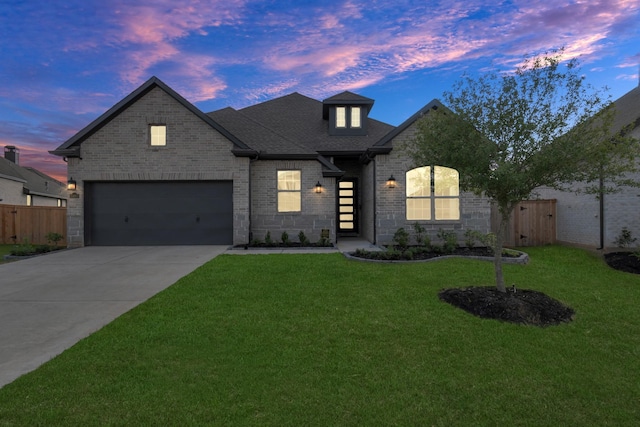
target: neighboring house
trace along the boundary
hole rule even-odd
[[[640,243],[640,188],[630,187],[624,187],[613,193],[608,193],[601,195],[593,195],[544,189],[538,190],[538,197],[542,199],[556,199],[556,234],[558,242],[600,249],[616,248],[615,240],[620,235],[623,228],[627,228]],[[614,102],[616,114],[612,129],[615,134],[630,125],[629,135],[640,140],[640,85],[618,99]],[[640,182],[640,174],[628,177]]]
[[[23,167],[19,165],[19,150],[14,146],[4,146],[4,158],[0,158],[0,204],[11,205],[42,206],[66,206],[66,201],[67,197],[66,186],[55,179],[31,167]]]
[[[441,105],[436,101],[431,102],[397,128],[368,117],[375,101],[350,92],[343,92],[321,102],[296,93],[238,110],[227,108],[205,114],[157,78],[153,77],[51,153],[68,160],[68,177],[78,186],[68,200],[68,245],[247,244],[268,234],[277,241],[285,230],[294,242],[301,230],[312,243],[325,236],[333,242],[343,236],[359,236],[378,244],[390,243],[398,227],[411,228],[417,221],[428,230],[434,240],[439,229],[456,230],[462,240],[463,230],[472,229],[487,233],[490,228],[490,206],[487,200],[468,193],[459,193],[457,171],[435,165],[414,165],[398,146],[413,137],[416,120]]]

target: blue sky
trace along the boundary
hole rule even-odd
[[[46,152],[55,148],[155,74],[205,113],[228,106],[240,108],[296,91],[319,100],[347,89],[376,100],[370,116],[396,126],[446,90],[465,72],[474,75],[492,69],[511,70],[526,56],[565,46],[567,58],[578,57],[588,82],[597,87],[607,86],[613,100],[637,86],[640,60],[640,0],[383,0],[322,1],[182,0],[42,0],[0,0],[0,144],[20,147],[22,165],[35,167],[66,181],[66,163]]]

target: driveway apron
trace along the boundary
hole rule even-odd
[[[31,371],[131,309],[172,284],[227,249],[227,246],[165,246],[161,247],[88,247],[61,251],[37,257],[0,265],[0,387]]]

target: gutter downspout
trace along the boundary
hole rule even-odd
[[[252,186],[251,167],[254,162],[258,160],[260,156],[260,152],[258,152],[255,157],[249,159],[249,165],[248,172],[249,176],[248,183],[248,220],[247,218],[248,224],[248,240],[247,244],[250,244],[253,239],[252,222]],[[247,246],[244,247],[247,248]]]
[[[604,190],[604,180],[601,173],[599,184],[599,210],[600,242],[600,247],[596,249],[600,250],[604,249]]]
[[[373,245],[377,245],[377,187],[378,189],[377,180],[377,171],[376,158],[372,159],[373,165],[373,173],[374,177],[372,181],[373,181],[373,237]]]

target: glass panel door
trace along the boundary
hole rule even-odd
[[[357,198],[357,179],[349,179],[338,182],[338,231],[343,232],[358,233]]]

